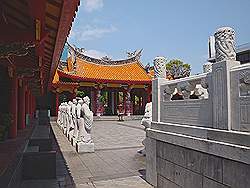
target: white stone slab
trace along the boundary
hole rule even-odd
[[[76,151],[79,153],[89,153],[94,152],[94,143],[89,143],[80,142],[76,143]]]

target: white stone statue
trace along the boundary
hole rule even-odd
[[[66,136],[67,136],[69,129],[70,125],[69,114],[69,106],[67,102],[66,101],[64,107],[65,119],[65,123],[63,131]]]
[[[61,119],[62,114],[61,110],[62,104],[60,104],[58,108],[58,113],[57,111],[58,116],[57,119],[57,123],[60,127],[61,125],[62,117]]]
[[[166,59],[165,57],[161,57],[157,56],[154,60],[154,77],[157,78],[166,78]]]
[[[93,113],[90,109],[89,107],[90,101],[89,97],[87,96],[83,98],[83,102],[84,102],[82,106],[82,113],[84,120],[84,126],[83,130],[81,130],[83,133],[83,137],[81,137],[81,141],[85,143],[90,143],[92,142],[91,133],[92,126],[93,122]]]
[[[84,135],[83,134],[83,130],[82,132],[84,125],[84,119],[82,113],[82,108],[83,100],[81,99],[79,100],[78,101],[78,102],[76,106],[76,113],[77,119],[77,123],[79,130],[77,141],[80,141]]]
[[[215,53],[216,62],[218,62],[228,60],[236,60],[235,40],[235,32],[232,28],[228,27],[222,27],[217,30],[214,35],[215,39],[215,49],[216,55]]]
[[[66,129],[67,124],[66,109],[66,105],[64,101],[62,104],[62,109],[61,107],[62,111],[62,126],[61,127],[64,132]]]
[[[146,104],[145,108],[145,112],[143,117],[141,121],[141,123],[145,128],[146,129],[151,127],[152,117],[152,102],[150,102]]]
[[[94,152],[94,145],[93,141],[91,137],[91,131],[93,123],[93,113],[90,109],[89,107],[90,101],[89,96],[88,98],[87,96],[83,98],[83,102],[81,110],[81,115],[83,118],[83,123],[84,125],[81,124],[79,127],[79,137],[76,147],[77,152],[81,153],[84,152]]]
[[[146,132],[146,129],[151,127],[152,119],[152,102],[150,102],[146,104],[145,109],[145,113],[141,121],[141,125],[142,125],[146,128],[144,129]],[[144,155],[146,155],[145,146],[145,138],[142,142],[142,143],[144,146],[144,148],[143,149],[138,151],[138,153],[140,153]]]
[[[67,136],[68,138],[72,136],[73,136],[73,132],[74,126],[72,114],[72,108],[73,102],[69,101],[68,104],[68,110],[67,108],[68,112],[67,110],[69,121],[69,123],[67,132]]]
[[[77,100],[75,99],[73,99],[72,110],[71,108],[72,112],[72,119],[74,127],[73,137],[76,138],[78,137],[78,132],[77,119],[76,112]]]

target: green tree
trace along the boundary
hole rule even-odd
[[[83,91],[77,90],[76,95],[78,97],[84,98],[83,97],[85,96],[85,92]]]
[[[174,60],[170,60],[166,65],[166,73],[168,78],[171,79],[176,79],[190,76],[191,68],[190,64],[184,63],[180,60],[176,59],[172,59]]]

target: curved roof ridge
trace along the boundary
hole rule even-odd
[[[104,65],[120,65],[125,64],[132,63],[136,61],[140,60],[140,59],[143,49],[128,54],[132,57],[126,58],[128,59],[112,60],[107,57],[104,57],[100,59],[92,57],[89,56],[84,54],[82,51],[78,50],[71,45],[67,42],[68,46],[74,51],[76,56],[79,58],[92,63]]]
[[[142,50],[140,50],[136,55],[127,59],[115,60],[111,60],[107,58],[107,60],[103,58],[104,59],[99,59],[85,55],[79,52],[76,52],[76,56],[79,58],[92,63],[103,65],[120,65],[132,63],[140,59]]]
[[[124,66],[129,64],[133,64],[136,63],[141,65],[139,66],[142,66],[143,68],[143,66],[139,60],[136,60],[124,63],[116,64],[103,64],[90,61],[83,59],[78,57],[80,61],[85,61],[83,62],[87,63],[103,66],[113,66],[111,67],[116,66]]]

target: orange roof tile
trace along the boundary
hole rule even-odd
[[[60,77],[65,77],[70,78],[74,80],[81,81],[86,81],[107,82],[131,83],[141,83],[145,84],[151,82],[151,77],[147,74],[145,70],[139,61],[137,61],[116,65],[106,65],[90,62],[87,61],[80,58],[77,58],[77,70],[75,74],[71,72],[68,72],[64,70],[63,71],[59,70],[57,71]],[[57,75],[54,76],[56,77]]]

